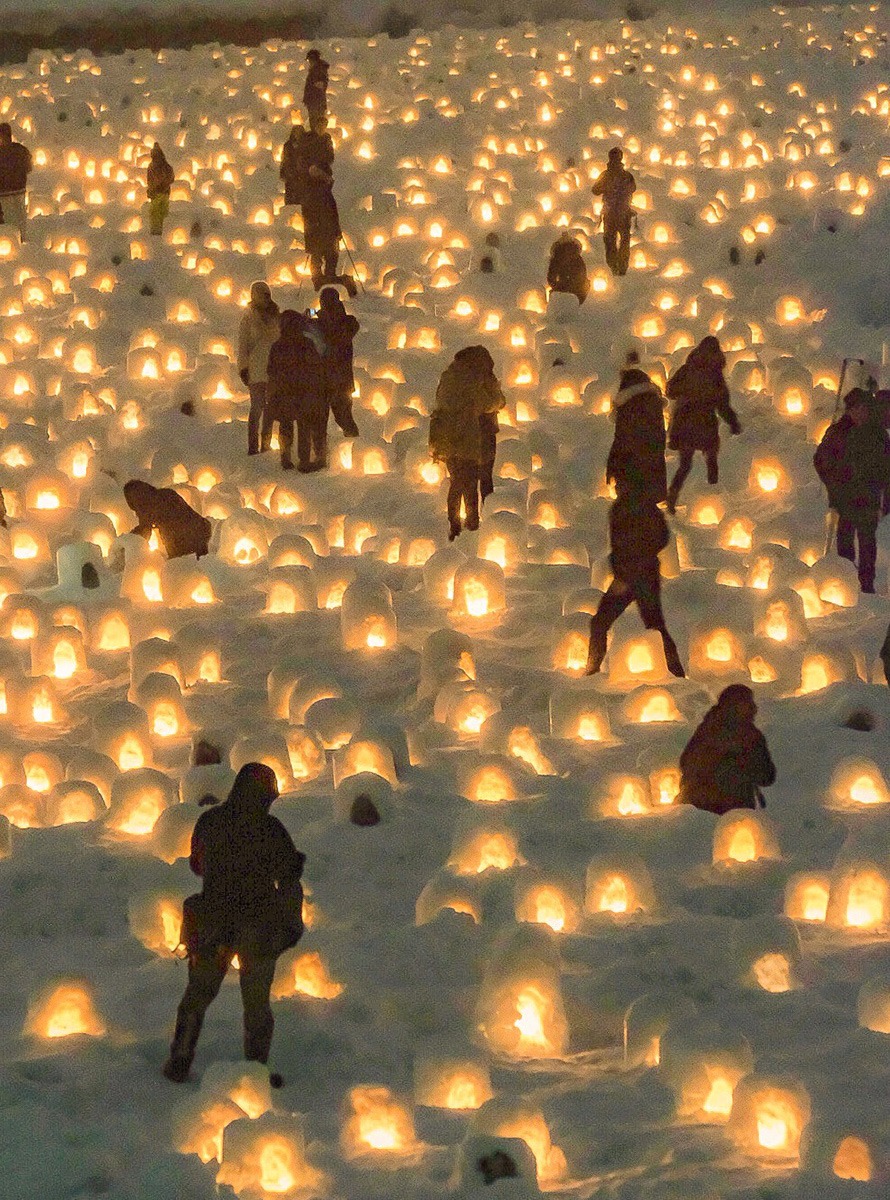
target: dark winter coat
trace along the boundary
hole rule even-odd
[[[648,493],[656,503],[665,500],[667,493],[665,453],[666,438],[661,391],[641,369],[633,368],[622,373],[613,409],[615,420],[615,432],[606,467],[607,481],[615,483],[618,490],[630,490],[635,494]]]
[[[355,385],[353,362],[353,341],[359,330],[359,322],[355,317],[347,313],[342,301],[333,289],[322,289],[318,322],[326,347],[324,359],[325,381],[327,392],[330,397],[348,397],[352,395]]]
[[[814,456],[814,463],[817,473],[828,491],[829,505],[842,516],[851,517],[885,511],[890,500],[890,437],[882,426],[874,420],[858,427],[848,412],[838,419],[826,432]]]
[[[303,104],[309,109],[323,109],[326,105],[326,93],[329,81],[329,63],[323,59],[319,58],[310,62],[304,83],[303,98]]]
[[[559,238],[551,248],[547,277],[547,282],[552,291],[576,295],[582,304],[589,291],[590,284],[586,267],[583,259],[579,242],[573,238]]]
[[[464,460],[479,464],[494,458],[490,440],[497,431],[497,414],[506,403],[495,373],[461,351],[443,373],[437,388],[435,403],[430,419],[429,447],[432,456],[446,462],[450,459]],[[483,437],[483,420],[487,431]]]
[[[198,513],[173,489],[159,489],[143,481],[131,480],[125,485],[124,494],[128,505],[140,521],[132,532],[148,539],[153,529],[157,529],[167,557],[171,559],[193,554],[200,558],[207,553],[212,529],[210,521]]]
[[[327,198],[331,196],[331,175],[335,156],[332,138],[328,133],[316,133],[304,128],[297,128],[283,146],[280,176],[285,184],[285,203],[303,205],[305,217],[307,205],[313,215],[320,214],[330,206]],[[310,174],[310,169],[313,165],[324,172],[328,179],[319,178]],[[337,231],[339,237],[339,225]]]
[[[147,195],[149,199],[162,196],[169,196],[175,177],[173,169],[162,153],[153,153],[147,171]]]
[[[20,143],[13,141],[7,145],[0,147],[0,196],[16,194],[26,190],[27,182],[27,177],[32,168],[32,158],[28,149]]]
[[[757,805],[758,789],[772,784],[776,777],[775,767],[763,735],[751,721],[739,718],[736,709],[718,704],[710,709],[690,739],[680,758],[681,778],[679,801],[719,815],[737,808],[754,809]]]
[[[603,198],[603,214],[606,221],[629,216],[631,212],[631,200],[636,188],[634,176],[619,163],[608,165],[592,186],[592,194]]]
[[[266,410],[271,420],[292,421],[315,415],[326,406],[324,367],[323,360],[310,337],[304,331],[305,318],[291,309],[281,313],[281,337],[273,345],[269,354]]]
[[[729,391],[723,376],[724,359],[715,338],[705,340],[689,354],[685,363],[667,383],[666,394],[674,402],[668,437],[671,449],[713,452],[719,450],[719,432],[718,413],[734,433],[740,430],[738,418],[730,403]],[[704,343],[715,343],[715,351]]]
[[[277,792],[274,773],[264,764],[250,763],[241,768],[226,801],[201,815],[192,834],[190,864],[192,871],[203,879],[201,915],[204,943],[248,952],[261,957],[273,957],[298,940],[302,930],[302,890],[300,881],[306,856],[297,850],[283,824],[267,811]]]
[[[658,573],[658,554],[669,542],[669,531],[666,521],[651,495],[620,495],[612,505],[609,514],[610,562],[615,577],[632,588],[639,581],[650,579],[653,572]]]

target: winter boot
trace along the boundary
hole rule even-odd
[[[601,632],[592,625],[589,646],[589,651],[585,674],[592,675],[599,673],[607,651],[607,639],[605,634]]]
[[[169,1055],[162,1068],[162,1074],[172,1082],[180,1083],[187,1079],[203,1023],[203,1016],[195,1013],[178,1014],[174,1035]]]
[[[663,633],[662,638],[665,656],[666,664],[670,673],[677,678],[686,678],[686,674],[678,653],[677,647],[671,638],[667,635]]]

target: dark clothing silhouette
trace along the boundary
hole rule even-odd
[[[319,469],[326,464],[326,430],[328,410],[326,398],[323,360],[307,332],[309,319],[294,310],[285,310],[280,317],[281,336],[273,345],[269,354],[266,410],[270,421],[278,421],[281,461],[286,470],[293,467],[292,453],[295,421],[298,428],[298,455],[301,470]]]
[[[612,625],[632,602],[637,603],[645,628],[656,630],[661,634],[668,669],[677,677],[685,676],[676,646],[667,629],[661,605],[659,553],[670,541],[667,524],[650,491],[640,494],[620,493],[610,510],[609,522],[613,579],[591,621],[587,674],[598,674],[607,650],[607,634]]]
[[[274,772],[262,763],[249,763],[240,769],[227,800],[200,816],[192,836],[190,866],[203,880],[203,892],[184,904],[183,937],[189,953],[189,982],[178,1010],[174,1036],[163,1074],[179,1083],[187,1077],[207,1008],[216,996],[234,956],[238,954],[244,1015],[244,1055],[248,1060],[267,1062],[274,1025],[269,996],[277,956],[298,941],[302,931],[302,890],[300,882],[305,858],[295,847],[285,827],[267,811],[278,790]]]
[[[329,63],[316,54],[307,57],[309,64],[304,84],[303,97],[303,103],[310,117],[316,114],[323,115],[327,110],[327,89],[329,81]]]
[[[882,661],[886,682],[890,687],[890,627],[889,625],[880,653],[880,657]]]
[[[848,411],[827,430],[814,456],[815,468],[828,493],[829,507],[838,513],[837,551],[840,556],[856,563],[856,540],[859,548],[858,572],[861,587],[864,592],[874,592],[877,551],[877,528],[882,515],[890,511],[890,437],[882,425],[873,418],[860,425],[856,423]]]
[[[603,197],[603,230],[607,264],[615,275],[626,275],[629,266],[630,240],[632,217],[631,199],[636,189],[634,176],[621,165],[620,155],[614,158],[611,152],[609,164],[592,186],[593,195]]]
[[[164,195],[169,196],[175,177],[173,169],[160,148],[156,144],[151,153],[151,157],[147,172],[147,194],[149,199]]]
[[[607,481],[614,482],[618,491],[630,490],[636,494],[647,493],[657,502],[665,500],[667,492],[665,453],[666,437],[661,392],[647,375],[637,367],[622,372],[614,405],[615,432],[606,467]]]
[[[280,174],[285,183],[285,202],[301,205],[304,224],[304,238],[314,285],[319,288],[323,282],[338,282],[337,265],[342,233],[337,205],[332,192],[333,178],[334,147],[330,134],[297,128],[283,148]]]
[[[353,360],[353,341],[359,330],[359,321],[347,312],[336,290],[332,288],[325,288],[321,290],[318,324],[326,346],[324,362],[326,398],[335,420],[346,436],[357,437],[359,432],[352,413],[352,397],[355,387]]]
[[[666,390],[668,398],[674,402],[668,434],[668,445],[679,452],[680,461],[668,491],[668,511],[674,511],[682,486],[690,471],[694,453],[701,450],[706,459],[708,483],[718,483],[719,422],[718,415],[729,425],[733,435],[741,432],[741,424],[730,403],[729,392],[723,376],[725,358],[716,338],[709,336],[691,351],[683,365],[668,382]]]
[[[680,758],[681,780],[678,801],[719,815],[737,808],[753,809],[764,803],[758,789],[774,784],[776,773],[764,736],[752,722],[755,711],[751,690],[743,685],[733,685],[725,690],[694,732]]]
[[[24,192],[27,187],[27,177],[32,168],[32,157],[30,152],[23,144],[13,141],[0,145],[0,200],[4,195]]]
[[[590,283],[586,267],[582,255],[580,243],[574,238],[564,234],[551,247],[547,276],[547,282],[552,291],[575,295],[582,304],[589,293]]]
[[[153,529],[157,529],[167,557],[171,559],[193,554],[199,558],[207,554],[212,530],[210,521],[199,514],[173,489],[159,489],[140,480],[131,480],[124,486],[124,495],[128,505],[140,521],[131,532],[148,539]]]

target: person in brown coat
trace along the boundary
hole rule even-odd
[[[757,709],[752,690],[744,684],[732,684],[721,692],[715,705],[708,711],[688,742],[680,758],[681,780],[678,801],[720,815],[733,809],[764,807],[765,803],[759,789],[774,784],[776,771],[763,733],[753,724]]]
[[[607,168],[600,175],[592,186],[592,194],[603,198],[603,232],[607,264],[615,275],[626,275],[629,264],[631,227],[633,214],[631,202],[636,186],[634,176],[623,167],[623,151],[617,146],[609,151]]]
[[[307,52],[306,60],[309,65],[304,83],[303,102],[310,120],[314,117],[323,118],[327,112],[327,89],[329,81],[329,63],[324,60],[317,49],[313,48]]]
[[[125,484],[123,491],[126,502],[136,515],[139,523],[131,532],[148,539],[153,529],[157,529],[167,557],[171,559],[193,554],[199,558],[208,553],[209,543],[212,529],[210,521],[198,513],[174,490],[169,488],[160,489],[140,480],[132,479]]]
[[[618,391],[612,409],[615,422],[615,432],[606,467],[606,481],[615,484],[616,490],[650,493],[657,503],[666,500],[667,486],[665,455],[666,440],[663,401],[661,391],[639,365],[639,357],[636,351],[631,351],[620,377]]]
[[[295,467],[292,457],[295,421],[297,425],[297,449],[300,471],[304,473],[323,469],[327,464],[327,427],[328,409],[325,392],[323,360],[308,333],[309,318],[295,310],[285,310],[280,317],[280,337],[271,348],[268,364],[267,409],[269,420],[278,422],[281,462],[282,468],[289,470]]]
[[[326,287],[321,290],[319,301],[318,327],[323,337],[325,346],[324,362],[326,394],[330,410],[337,424],[347,437],[359,437],[359,431],[353,415],[352,398],[355,387],[353,360],[353,341],[359,330],[359,321],[353,316],[348,314],[336,288]]]
[[[479,528],[480,480],[487,496],[493,485],[492,476],[496,445],[497,413],[505,406],[505,400],[494,371],[493,361],[485,346],[469,346],[459,351],[441,376],[430,418],[429,448],[432,457],[445,462],[450,479],[447,501],[450,540],[454,540],[464,527],[472,531]],[[461,503],[465,510],[461,519]]]
[[[552,292],[574,294],[577,298],[582,305],[590,290],[590,282],[582,254],[581,242],[566,231],[552,244],[548,266],[547,282]]]
[[[171,188],[175,178],[173,169],[159,144],[155,142],[152,148],[147,174],[147,195],[149,203],[149,221],[150,233],[155,236],[162,235],[164,221],[169,211]]]
[[[679,463],[668,490],[667,504],[669,512],[674,513],[681,489],[690,471],[695,451],[703,452],[706,463],[708,484],[716,484],[719,478],[718,455],[720,445],[718,415],[728,424],[733,435],[741,433],[741,425],[737,415],[731,406],[729,392],[723,373],[726,360],[716,337],[707,336],[689,354],[685,362],[667,383],[666,393],[674,405],[668,435],[669,447],[679,452]]]

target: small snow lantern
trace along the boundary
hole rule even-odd
[[[343,984],[332,978],[328,967],[318,951],[298,951],[294,949],[280,956],[276,969],[276,975],[272,990],[273,999],[283,999],[296,995],[316,999],[331,1000],[341,995],[344,990]]]
[[[504,572],[496,563],[486,560],[477,559],[459,566],[455,572],[452,613],[457,618],[481,619],[498,614],[505,608],[505,593]]]
[[[558,1057],[566,1052],[569,1031],[561,994],[559,954],[552,936],[541,925],[521,925],[493,953],[481,985],[476,1010],[477,1026],[491,1049],[513,1058],[536,1059]]]
[[[580,904],[574,887],[562,880],[545,877],[518,881],[515,892],[514,913],[516,921],[545,925],[555,933],[573,932],[577,928],[580,918]]]
[[[34,639],[31,644],[32,674],[49,675],[62,684],[72,681],[76,684],[80,682],[77,676],[83,676],[87,669],[86,653],[84,645],[83,634],[76,628],[55,626]]]
[[[641,687],[631,693],[624,705],[624,719],[629,722],[640,724],[658,724],[676,722],[682,722],[684,718],[677,705],[670,691],[662,688]]]
[[[356,578],[343,593],[341,612],[341,632],[344,649],[374,651],[394,647],[397,640],[396,618],[392,605],[392,595],[384,584]]]
[[[55,826],[89,822],[100,818],[106,811],[105,801],[95,785],[85,780],[68,780],[57,783],[48,795],[46,803],[46,823]]]
[[[384,778],[393,788],[398,784],[392,750],[379,739],[358,736],[354,738],[345,746],[335,752],[333,762],[334,786],[338,787],[344,780],[352,776],[364,773],[372,773]]]
[[[796,986],[795,973],[801,957],[800,936],[796,927],[788,918],[771,916],[751,919],[738,925],[733,938],[733,951],[743,984],[774,994],[780,994],[790,991]]]
[[[511,829],[490,822],[483,826],[472,824],[465,826],[459,825],[455,832],[452,851],[448,861],[449,867],[459,875],[476,875],[491,870],[502,871],[527,863],[518,848],[518,838]]]
[[[538,1182],[543,1186],[554,1186],[564,1179],[567,1173],[567,1163],[563,1151],[557,1146],[553,1145],[549,1128],[541,1110],[531,1101],[502,1097],[488,1100],[478,1111],[473,1120],[473,1129],[478,1133],[497,1137],[522,1140],[530,1148],[535,1160]]]
[[[416,1058],[414,1066],[414,1092],[416,1104],[424,1107],[441,1108],[460,1112],[478,1109],[493,1096],[489,1068],[484,1062],[466,1057],[431,1057]]]
[[[551,736],[559,738],[572,739],[584,743],[614,743],[610,728],[608,715],[604,707],[601,694],[585,683],[576,688],[554,691],[550,699],[549,711]]]
[[[799,1159],[801,1137],[810,1119],[810,1103],[808,1094],[801,1084],[789,1077],[749,1074],[739,1082],[733,1095],[733,1104],[728,1127],[728,1134],[742,1152],[760,1161],[795,1165]]]
[[[306,706],[304,718],[306,727],[320,739],[325,750],[337,750],[346,745],[359,730],[363,722],[363,715],[357,706],[350,700],[339,695],[319,698]],[[292,718],[294,714],[292,703],[291,708]]]
[[[239,738],[232,747],[229,756],[230,767],[237,773],[247,763],[258,762],[270,767],[275,773],[279,793],[284,793],[292,787],[293,782],[287,743],[283,734],[273,729],[263,734],[246,735]]]
[[[326,761],[324,746],[320,737],[305,727],[297,726],[287,729],[286,738],[292,774],[295,783],[305,783],[316,779],[325,771]]]
[[[616,775],[609,779],[604,790],[599,790],[591,805],[590,815],[608,817],[631,817],[648,815],[651,811],[651,795],[648,780],[641,776],[629,775]]]
[[[853,860],[836,867],[832,875],[829,903],[825,922],[831,928],[872,933],[885,930],[890,922],[890,881],[887,870],[876,862],[861,860]]]
[[[424,589],[430,601],[440,607],[447,608],[452,606],[454,599],[455,576],[460,568],[469,566],[467,556],[455,546],[448,546],[436,551],[423,566]]]
[[[406,1155],[415,1153],[418,1148],[411,1111],[408,1105],[384,1086],[359,1085],[350,1090],[347,1102],[348,1108],[341,1135],[343,1149],[348,1159],[372,1154]]]
[[[441,871],[432,877],[421,890],[415,905],[415,923],[419,926],[430,923],[445,910],[470,916],[476,925],[482,921],[482,909],[475,881],[464,877],[456,877],[449,871]]]
[[[190,732],[190,724],[185,713],[179,684],[175,678],[164,672],[151,672],[145,676],[134,690],[134,701],[145,711],[148,718],[151,734],[162,741],[174,738],[181,738]]]
[[[648,630],[631,637],[614,637],[609,652],[609,683],[619,688],[631,688],[643,684],[658,684],[666,682],[670,677],[666,664],[661,635],[656,631]]]
[[[463,739],[477,737],[486,721],[501,709],[497,699],[488,692],[467,680],[458,679],[451,683],[446,683],[437,693],[434,704],[434,720],[449,727]]]
[[[696,674],[718,677],[733,675],[741,675],[747,673],[747,658],[743,644],[736,633],[727,627],[718,626],[704,629],[690,638],[689,663],[691,670]]]
[[[670,1026],[661,1038],[659,1069],[675,1094],[678,1116],[704,1123],[724,1123],[733,1111],[735,1091],[741,1079],[753,1069],[753,1054],[747,1039],[740,1034],[729,1033],[700,1020],[681,1021]]]
[[[731,867],[766,860],[781,860],[776,831],[771,821],[761,813],[743,809],[736,809],[723,814],[718,820],[714,831],[712,860],[715,865]]]
[[[600,857],[591,861],[586,869],[585,906],[586,913],[594,916],[609,915],[613,917],[628,917],[652,911],[655,906],[654,890],[649,872],[642,860],[635,857],[626,857],[621,859]]]
[[[859,1026],[881,1034],[890,1034],[890,975],[885,974],[868,979],[861,985],[857,999],[857,1015]]]
[[[480,532],[478,543],[478,557],[496,564],[506,573],[515,572],[527,558],[527,535],[525,521],[517,514],[505,511],[494,512],[490,519],[486,517],[484,530]]]
[[[255,512],[240,510],[221,522],[220,529],[218,555],[220,559],[233,565],[245,567],[254,565],[267,555],[269,543],[269,528],[274,524]]]
[[[148,718],[142,709],[128,702],[117,702],[107,705],[94,719],[94,747],[115,762],[120,771],[128,772],[150,766],[152,755]]]
[[[623,1028],[624,1050],[624,1062],[629,1067],[644,1066],[650,1068],[659,1066],[661,1059],[661,1039],[673,1024],[682,1029],[698,1014],[695,1002],[679,993],[668,991],[646,993],[632,1002],[625,1014]]]
[[[833,806],[848,809],[860,809],[887,804],[890,800],[890,792],[880,768],[874,763],[866,759],[857,757],[846,759],[839,763],[833,772],[830,787],[830,795]]]
[[[326,1187],[324,1174],[309,1164],[306,1155],[305,1138],[299,1118],[293,1115],[267,1112],[253,1119],[243,1118],[227,1123],[222,1131],[222,1156],[216,1179],[218,1185],[228,1185],[239,1195],[295,1197],[320,1194]]]
[[[68,980],[47,986],[29,1005],[24,1033],[49,1039],[63,1038],[80,1034],[97,1037],[105,1034],[105,1025],[95,1008],[90,985],[82,980]]]
[[[264,612],[270,614],[293,614],[299,612],[315,611],[317,604],[314,574],[310,567],[304,566],[285,566],[270,569],[264,586],[266,593],[266,601]]]
[[[179,957],[183,949],[181,937],[182,911],[182,895],[169,891],[155,891],[146,894],[131,897],[128,906],[128,920],[131,933],[148,949],[162,957]]]
[[[476,675],[472,641],[468,635],[454,630],[439,630],[430,634],[425,640],[421,655],[420,674],[418,684],[418,699],[425,698],[436,694],[443,685],[459,680],[475,681]]]
[[[792,920],[816,924],[825,923],[830,893],[830,877],[826,874],[810,872],[799,872],[789,879],[785,889],[784,914]]]
[[[127,770],[114,781],[106,823],[109,829],[119,833],[137,837],[144,837],[152,832],[160,815],[169,805],[178,803],[178,797],[174,783],[162,772],[149,768]]]

